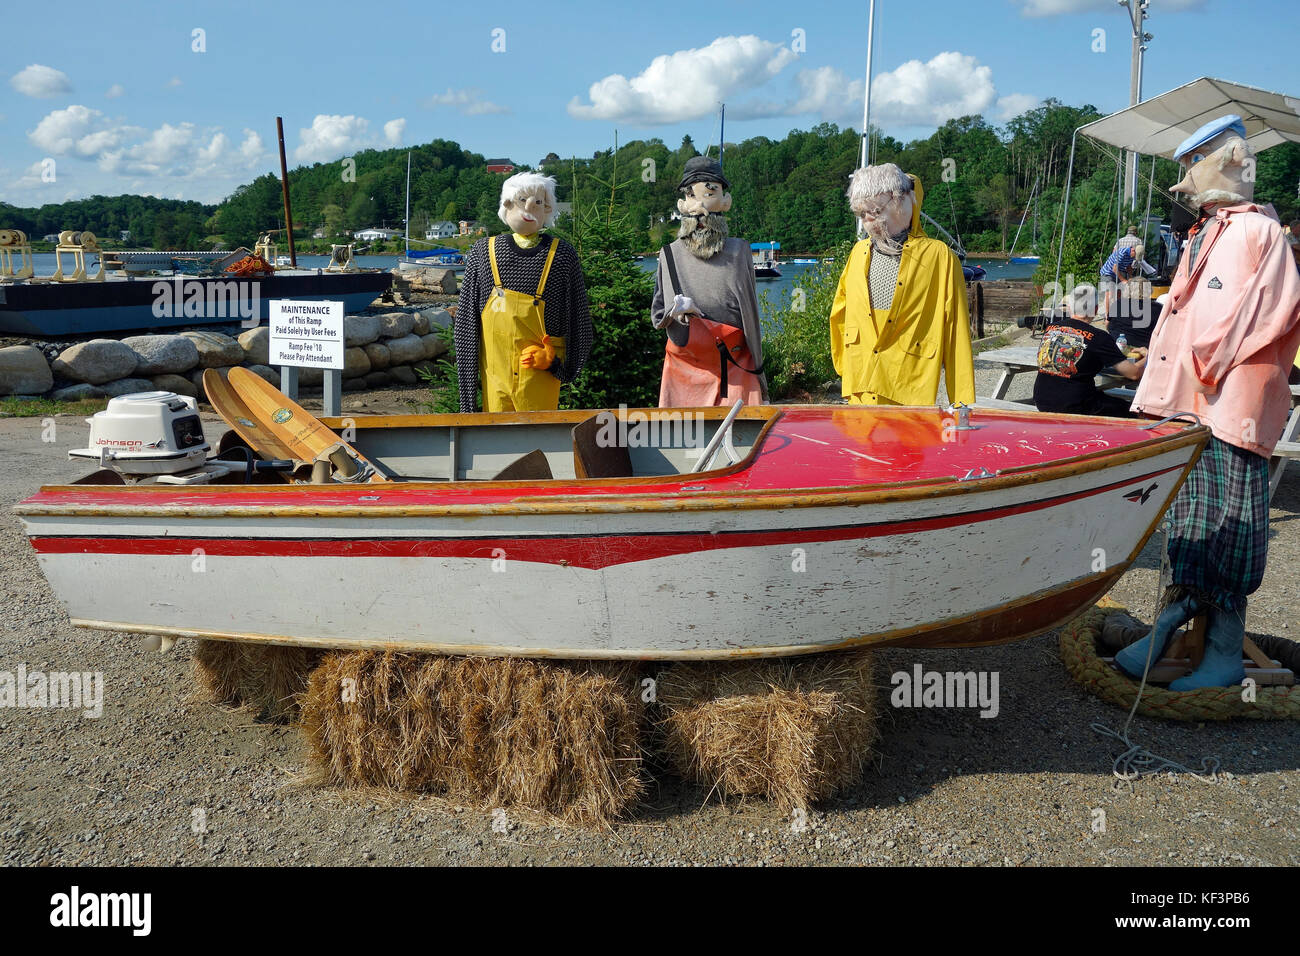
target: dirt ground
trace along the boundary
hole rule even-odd
[[[884,650],[878,653],[880,748],[860,784],[798,819],[762,802],[719,803],[700,788],[662,776],[651,784],[646,803],[631,820],[606,833],[510,816],[494,829],[490,808],[455,807],[439,799],[316,787],[302,782],[306,751],[295,727],[269,725],[195,699],[188,640],[166,655],[144,650],[138,636],[73,629],[43,577],[11,507],[43,484],[71,480],[89,469],[66,459],[66,450],[84,443],[88,427],[79,418],[57,418],[52,442],[40,419],[0,419],[0,669],[100,671],[106,686],[100,718],[55,709],[0,709],[0,861],[6,864],[652,864],[656,865],[870,863],[876,864],[1293,865],[1300,863],[1300,722],[1182,724],[1137,718],[1132,740],[1174,760],[1197,766],[1203,755],[1217,755],[1223,770],[1216,783],[1168,773],[1118,787],[1110,771],[1118,748],[1089,727],[1096,722],[1119,731],[1127,715],[1093,698],[1070,679],[1058,658],[1054,634],[996,648],[943,651]],[[1273,503],[1269,569],[1248,613],[1250,633],[1300,636],[1300,465],[1293,465]],[[927,669],[995,671],[1000,675],[1000,713],[986,720],[974,710],[891,708],[887,676],[918,663]],[[1155,538],[1112,595],[1149,621],[1156,596],[1159,542]],[[347,393],[345,411],[405,411],[420,393]],[[977,364],[980,394],[988,394],[995,371]],[[1022,376],[1008,397],[1027,395],[1032,376]]]

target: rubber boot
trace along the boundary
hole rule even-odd
[[[1205,687],[1226,687],[1240,684],[1246,675],[1243,664],[1244,613],[1210,607],[1205,637],[1205,651],[1201,664],[1190,674],[1169,684],[1169,690],[1177,692],[1199,689]]]
[[[1114,659],[1116,664],[1122,671],[1135,679],[1141,678],[1147,665],[1148,648],[1153,642],[1155,646],[1150,656],[1152,666],[1159,660],[1177,629],[1190,620],[1203,608],[1193,594],[1186,594],[1167,605],[1160,613],[1150,633],[1117,653]]]

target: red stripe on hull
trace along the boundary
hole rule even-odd
[[[584,536],[389,538],[305,538],[129,537],[33,536],[30,540],[37,553],[51,554],[189,555],[198,550],[213,556],[318,557],[436,557],[510,560],[594,569],[704,551],[746,547],[761,547],[871,538],[914,533],[988,521],[1031,512],[1125,488],[1182,469],[1182,465],[1084,491],[1010,506],[913,520],[822,528],[708,533],[661,533]]]

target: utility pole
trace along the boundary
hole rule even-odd
[[[1130,107],[1138,105],[1142,98],[1143,61],[1148,42],[1153,39],[1153,35],[1145,31],[1144,23],[1149,17],[1148,9],[1150,0],[1140,0],[1135,7],[1132,0],[1118,0],[1119,5],[1125,8],[1130,18],[1132,33],[1130,92]],[[1138,190],[1138,154],[1130,150],[1127,155],[1127,161],[1124,191],[1124,198],[1131,210],[1135,210]]]

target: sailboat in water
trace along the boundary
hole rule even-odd
[[[463,271],[465,267],[464,255],[456,249],[439,247],[422,250],[411,249],[411,242],[423,243],[423,240],[412,240],[410,236],[410,188],[411,156],[408,151],[408,162],[406,188],[405,243],[404,255],[398,259],[398,269],[403,272],[421,268],[430,268],[451,269],[455,271]]]

